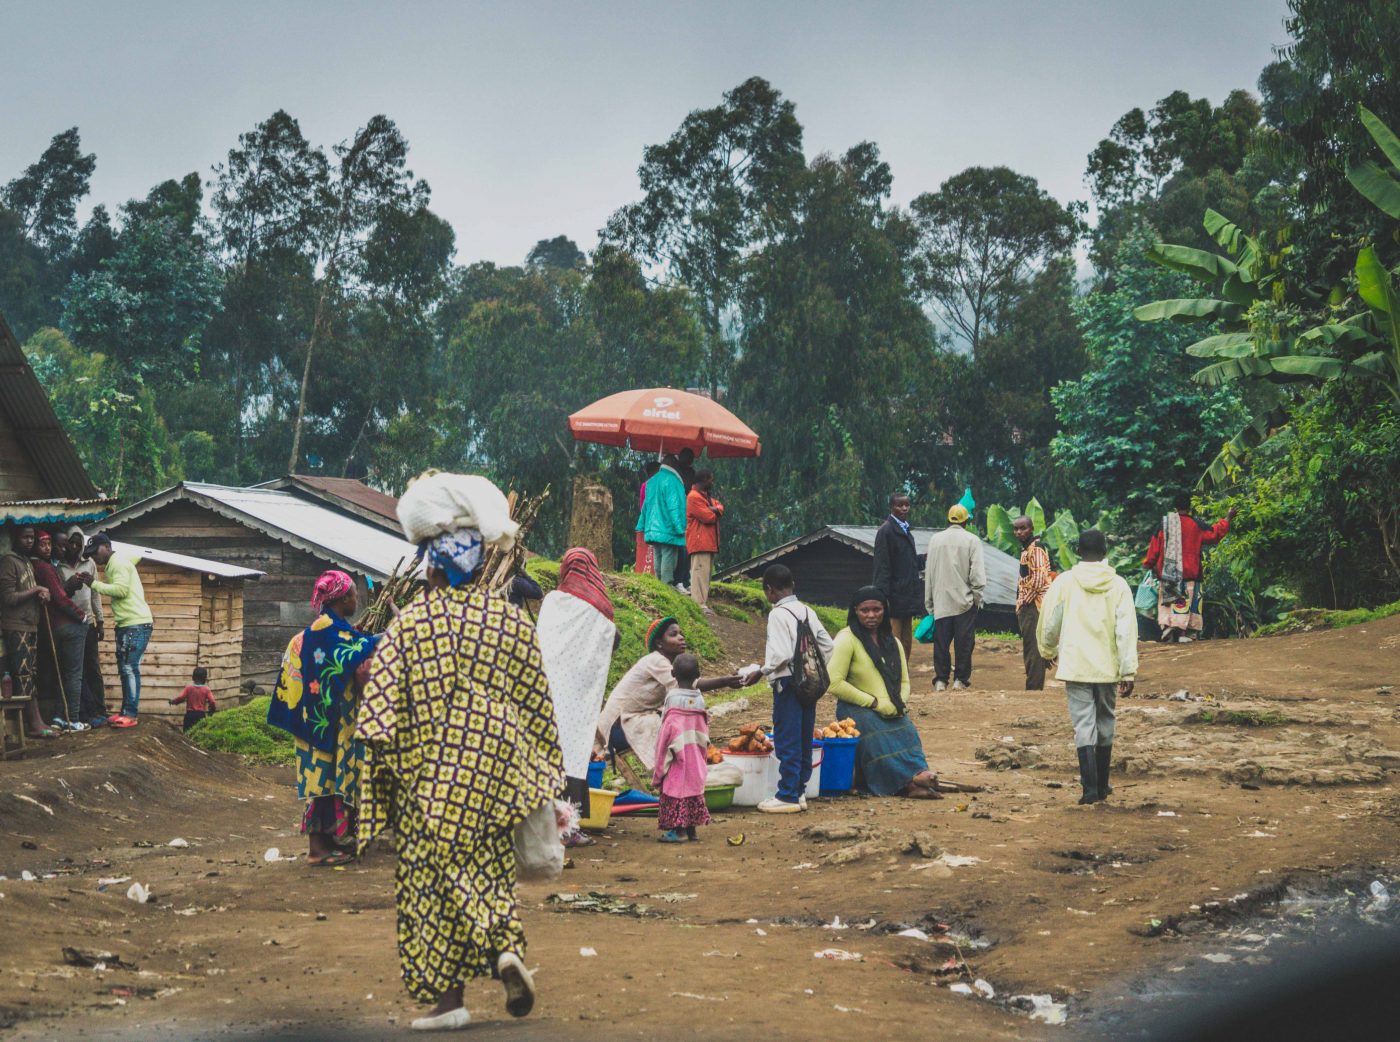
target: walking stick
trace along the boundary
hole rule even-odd
[[[48,638],[49,647],[55,670],[55,674],[60,694],[60,703],[65,721],[71,726],[72,720],[68,711],[62,673],[62,667],[58,654],[51,623],[46,609],[41,611],[41,615]]]

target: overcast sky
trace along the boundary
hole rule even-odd
[[[1284,42],[1285,0],[1046,0],[643,2],[426,2],[135,0],[125,3],[0,0],[0,184],[37,158],[54,134],[74,124],[98,159],[90,200],[114,207],[162,180],[195,171],[206,177],[242,133],[280,107],[291,112],[311,142],[326,146],[350,136],[375,112],[394,118],[411,144],[411,165],[433,188],[432,208],[456,228],[458,262],[519,263],[536,240],[565,233],[590,250],[609,213],[638,195],[636,170],[644,146],[668,138],[689,110],[717,105],[723,92],[753,75],[764,76],[796,104],[808,156],[872,139],[893,168],[895,201],[901,204],[968,166],[1004,164],[1032,176],[1062,201],[1085,197],[1084,158],[1121,113],[1180,88],[1218,102],[1236,86],[1253,89],[1258,72]]]

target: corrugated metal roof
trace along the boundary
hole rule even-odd
[[[348,570],[378,579],[387,578],[402,560],[407,568],[417,554],[417,547],[400,537],[395,537],[374,524],[351,517],[329,507],[288,492],[257,488],[241,488],[193,482],[185,482],[114,514],[97,527],[108,530],[181,499],[190,501]]]
[[[239,567],[216,561],[142,546],[113,539],[112,544],[114,549],[124,550],[139,554],[143,560],[160,563],[190,571],[223,578],[258,579],[265,575],[263,571]]]
[[[0,404],[41,479],[55,497],[89,499],[99,496],[71,442],[57,419],[47,396],[2,315],[0,315]]]
[[[772,562],[795,549],[826,538],[834,538],[872,555],[878,526],[853,526],[829,525],[786,543],[749,560],[729,567],[715,576],[717,580],[745,573]],[[987,576],[987,585],[983,599],[988,607],[1014,611],[1019,574],[1019,560],[983,540],[984,566]],[[911,528],[919,556],[926,556],[929,540],[942,529]]]
[[[47,524],[67,522],[74,523],[99,520],[107,516],[116,501],[108,499],[90,499],[82,500],[58,498],[0,502],[0,521],[12,521],[18,524]]]
[[[396,535],[402,531],[397,515],[398,499],[370,487],[358,479],[300,475],[289,475],[253,487],[291,491],[321,500],[377,524]]]

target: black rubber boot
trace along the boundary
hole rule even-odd
[[[1094,746],[1077,747],[1081,783],[1083,794],[1078,802],[1082,805],[1091,804],[1097,802],[1102,798],[1099,792],[1096,754]]]
[[[1096,771],[1099,799],[1103,800],[1113,793],[1113,789],[1109,782],[1112,751],[1112,745],[1100,745],[1095,748]]]

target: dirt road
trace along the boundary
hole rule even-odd
[[[522,887],[522,903],[541,995],[536,1014],[521,1023],[505,1017],[497,987],[482,982],[467,989],[478,1037],[519,1039],[731,1038],[804,1039],[847,1032],[862,1039],[908,1038],[936,1030],[940,1038],[1017,1039],[1072,1037],[1075,1020],[1129,977],[1200,959],[1214,930],[1276,898],[1291,879],[1388,874],[1400,834],[1398,693],[1400,689],[1400,618],[1332,633],[1145,649],[1138,696],[1121,703],[1115,795],[1107,806],[1079,809],[1062,689],[1019,691],[1019,648],[993,640],[980,644],[972,691],[932,695],[922,648],[912,712],[939,773],[990,787],[980,795],[932,803],[852,798],[816,801],[807,815],[722,814],[697,845],[658,846],[653,819],[620,820],[554,884]],[[155,721],[131,733],[102,732],[46,744],[38,756],[0,769],[0,1023],[14,1039],[82,1038],[399,1037],[416,1011],[396,979],[390,853],[336,871],[306,867],[289,774],[204,754]],[[1064,1004],[1070,1028],[1047,1026],[1006,1000],[1035,993]],[[64,947],[109,951],[105,970],[65,964]],[[948,985],[989,981],[994,998],[959,995]],[[760,707],[715,723],[717,735],[766,712]],[[124,896],[133,881],[149,886],[155,900],[139,905]],[[813,956],[829,948],[860,956],[843,961]],[[269,847],[298,860],[265,861]],[[550,901],[556,893],[605,897]],[[1201,701],[1169,698],[1183,687]]]

